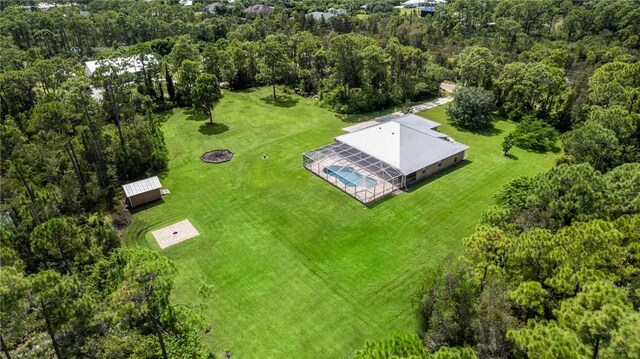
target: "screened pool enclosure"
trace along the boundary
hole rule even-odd
[[[398,169],[349,145],[339,142],[335,142],[303,154],[303,164],[306,169],[345,192],[364,204],[368,204],[404,187],[404,176]]]

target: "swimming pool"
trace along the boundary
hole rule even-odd
[[[323,171],[327,174],[336,178],[342,182],[349,187],[373,187],[377,184],[376,180],[366,177],[359,173],[354,169],[350,167],[346,167],[334,165],[323,168]]]

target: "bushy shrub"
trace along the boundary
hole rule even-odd
[[[454,100],[446,111],[451,120],[454,125],[470,129],[483,129],[491,127],[494,97],[492,92],[479,87],[461,87],[456,91]]]
[[[513,143],[517,146],[521,148],[544,152],[557,150],[556,143],[559,136],[557,131],[551,126],[545,122],[530,116],[525,116],[518,124],[513,134]]]

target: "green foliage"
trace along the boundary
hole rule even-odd
[[[37,320],[39,320],[41,327],[48,335],[56,355],[57,359],[62,359],[65,352],[70,349],[60,346],[60,339],[61,332],[70,322],[74,316],[74,311],[77,309],[75,300],[79,294],[79,289],[75,278],[71,276],[62,276],[57,272],[50,270],[45,270],[33,275],[29,277],[29,284],[31,291],[28,296],[28,302]]]
[[[178,66],[177,71],[178,80],[177,93],[178,103],[184,106],[191,106],[193,103],[193,95],[192,91],[199,74],[199,64],[192,60],[186,59]]]
[[[87,256],[82,230],[77,226],[75,218],[53,218],[35,228],[31,235],[31,248],[33,252],[48,269],[55,269],[63,273],[73,273],[74,262],[84,262],[83,257]]]
[[[280,80],[283,76],[289,61],[287,54],[290,46],[287,37],[281,34],[276,35],[270,35],[266,37],[261,47],[261,51],[263,55],[262,64],[261,62],[259,77],[269,79],[271,83],[273,91],[273,99],[276,100],[276,94],[275,87],[276,81]]]
[[[552,357],[578,355],[636,358],[638,354],[638,306],[638,212],[640,208],[638,52],[640,45],[640,10],[633,0],[603,0],[592,4],[540,1],[456,1],[438,6],[439,15],[423,18],[396,11],[388,3],[371,6],[366,16],[340,16],[316,22],[304,14],[319,9],[315,3],[278,4],[274,16],[239,18],[241,3],[214,16],[194,14],[202,8],[179,6],[176,1],[67,4],[44,11],[28,11],[19,0],[0,1],[1,18],[0,57],[0,121],[2,128],[2,276],[0,280],[2,339],[6,357],[158,357],[202,357],[200,323],[190,312],[169,304],[172,272],[160,258],[116,251],[121,242],[102,214],[87,217],[87,213],[112,211],[120,183],[166,170],[167,152],[158,118],[151,113],[179,104],[193,106],[212,118],[211,109],[219,97],[218,81],[227,82],[232,90],[270,83],[275,97],[276,84],[298,89],[306,96],[318,95],[322,104],[343,113],[366,112],[438,95],[440,81],[455,72],[468,85],[495,89],[499,111],[515,120],[531,114],[563,130],[574,129],[564,136],[565,164],[588,163],[596,172],[586,166],[560,166],[549,174],[511,184],[498,199],[499,206],[484,216],[488,222],[466,241],[475,266],[465,272],[480,286],[473,292],[470,278],[454,272],[455,296],[439,281],[434,296],[445,300],[431,311],[430,342],[468,342],[473,348],[442,348],[432,356],[446,357],[507,356]],[[81,60],[134,55],[143,60],[152,52],[160,64],[144,62],[142,71],[132,74],[118,66],[104,66],[89,80],[77,64]],[[525,147],[546,151],[555,140],[547,127],[537,124],[520,132]],[[156,304],[124,303],[123,297],[136,297],[151,272],[158,274]],[[513,352],[503,333],[538,315],[549,321],[523,330],[514,340],[522,352]],[[503,164],[508,162],[512,172],[536,172],[512,159],[496,158],[490,178],[506,180]],[[453,105],[455,118],[467,117],[463,127],[480,117],[481,127],[491,119]],[[106,293],[121,301],[121,316],[108,315],[115,308],[100,300]],[[477,182],[472,199],[481,202],[492,189]],[[473,145],[474,150],[497,144],[487,137]],[[465,318],[459,303],[472,303],[471,318]],[[305,254],[316,264],[319,242]],[[93,100],[89,84],[101,91],[101,99]],[[502,144],[505,155],[512,149],[509,135]],[[114,276],[92,277],[97,267]],[[256,143],[250,132],[242,131],[244,142]],[[461,330],[473,338],[450,338]],[[520,163],[534,155],[517,152]],[[356,2],[347,4],[351,14],[359,10]],[[192,132],[177,150],[195,140]],[[567,345],[576,352],[564,352],[558,345]],[[296,139],[304,133],[295,122]],[[324,129],[335,117],[326,115]],[[255,232],[268,238],[272,230]],[[377,332],[384,326],[372,320]],[[262,190],[267,180],[257,179]],[[139,270],[128,267],[134,261]]]
[[[476,344],[474,348],[479,357],[504,358],[511,358],[513,351],[513,344],[507,337],[507,330],[519,325],[511,310],[512,303],[505,289],[504,284],[495,279],[491,279],[485,282],[476,304],[476,316],[472,322],[474,337]]]
[[[462,262],[457,262],[450,258],[445,268],[430,273],[428,280],[423,290],[421,312],[424,328],[424,340],[426,347],[433,351],[445,347],[462,346],[469,343],[470,338],[473,338],[472,331],[472,321],[475,315],[475,295],[478,289],[478,285],[469,266]]]
[[[514,120],[520,119],[525,115],[532,115],[539,118],[553,118],[560,102],[560,96],[564,90],[565,86],[562,76],[562,70],[542,63],[531,63],[513,62],[506,65],[495,83],[497,99],[501,113]]]
[[[366,341],[364,347],[356,351],[353,357],[355,359],[402,358],[412,359],[427,358],[431,357],[423,345],[422,341],[417,335],[401,334],[397,334],[391,337],[376,341]]]
[[[561,326],[571,329],[591,351],[593,357],[597,357],[600,349],[609,346],[612,334],[619,330],[619,326],[626,322],[622,320],[633,313],[633,310],[624,291],[608,281],[599,281],[585,285],[584,289],[574,298],[564,301],[561,306],[555,313]]]
[[[548,296],[548,292],[542,287],[541,283],[533,281],[528,281],[526,282],[521,282],[515,290],[510,293],[510,295],[514,302],[526,310],[532,311],[538,315],[544,315],[544,307],[543,303]]]
[[[640,75],[640,63],[636,62],[630,64],[622,62],[612,62],[599,67],[589,79],[589,93],[588,98],[591,104],[607,107],[618,105],[628,111],[637,113],[640,109],[640,98],[638,94],[640,87],[636,80]]]
[[[521,148],[544,152],[556,150],[556,144],[559,136],[557,132],[553,127],[542,121],[530,116],[525,116],[518,124],[515,131],[513,133],[513,144]]]
[[[511,340],[513,340],[520,351],[529,358],[536,359],[568,358],[579,359],[587,358],[587,350],[574,333],[558,326],[555,322],[535,321],[530,321],[525,328],[509,331],[508,335]]]
[[[494,99],[493,94],[489,91],[479,87],[462,87],[456,90],[453,103],[447,109],[447,113],[451,118],[451,122],[456,125],[465,128],[478,130],[479,129],[485,129],[491,127],[492,121],[492,113]]]
[[[460,75],[461,80],[465,86],[476,87],[482,87],[486,89],[490,88],[493,81],[493,75],[495,74],[497,65],[490,50],[484,47],[476,46],[471,46],[464,49],[460,54],[457,64],[458,71]]]
[[[514,144],[514,137],[512,133],[508,133],[505,137],[502,143],[501,144],[503,155],[508,155],[509,151],[510,151]]]
[[[200,111],[209,117],[211,125],[213,123],[213,108],[222,97],[218,79],[215,75],[206,73],[199,76],[196,81],[193,91],[193,106]]]
[[[603,108],[595,106],[590,109],[589,117],[586,122],[563,135],[562,139],[565,152],[574,162],[586,162],[603,173],[626,162],[638,162],[640,158],[640,135],[640,116],[626,112],[622,107],[616,105],[608,108]]]

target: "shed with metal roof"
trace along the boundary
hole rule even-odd
[[[142,180],[126,184],[122,186],[127,203],[132,209],[140,205],[161,199],[162,195],[161,188],[162,186],[158,177],[154,176]]]

